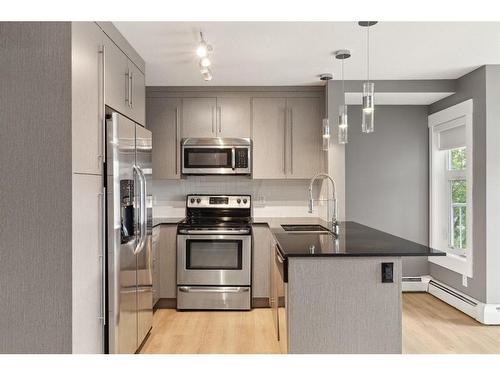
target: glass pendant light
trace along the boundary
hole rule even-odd
[[[347,106],[345,103],[345,92],[344,69],[344,60],[351,56],[350,50],[340,50],[335,52],[335,57],[341,60],[342,63],[341,68],[342,90],[343,104],[339,105],[338,124],[338,144],[346,144],[348,141],[348,121]]]
[[[372,133],[374,130],[374,83],[370,81],[369,69],[370,67],[370,41],[369,37],[370,27],[376,24],[378,21],[361,21],[357,23],[363,27],[367,27],[367,81],[363,83],[362,110],[362,131],[365,133]]]

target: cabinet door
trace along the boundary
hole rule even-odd
[[[106,37],[104,41],[105,47],[105,102],[108,106],[121,113],[127,116],[130,116],[129,99],[129,70],[128,59],[124,53],[108,38]]]
[[[269,250],[270,254],[270,263],[271,285],[271,293],[270,304],[272,311],[274,327],[275,335],[276,339],[279,340],[279,320],[278,322],[279,314],[278,310],[279,290],[279,280],[280,276],[275,261],[275,248],[276,244],[273,238],[271,237]]]
[[[153,132],[153,151],[152,155],[153,169],[153,179],[180,179],[180,116],[181,100],[176,98],[148,98],[147,103],[147,120],[148,128]]]
[[[182,101],[182,138],[195,137],[217,137],[216,128],[216,98],[184,98]]]
[[[323,170],[322,155],[322,108],[320,98],[287,98],[288,120],[288,130],[290,146],[287,151],[288,156],[287,160],[288,178],[293,178],[308,179]]]
[[[217,137],[242,138],[250,138],[250,97],[217,97]]]
[[[102,251],[103,222],[101,213],[103,201],[102,190],[102,177],[95,175],[73,174],[72,223],[72,331],[73,353],[103,353],[103,327],[102,322],[99,318],[102,314],[102,302],[103,268],[101,255]]]
[[[141,125],[146,127],[145,118],[145,77],[143,73],[130,61],[128,63],[129,69],[129,73],[131,76],[130,82],[131,86],[130,91],[130,109],[131,113],[130,117],[135,121]]]
[[[155,226],[152,231],[152,256],[153,260],[152,264],[153,278],[153,283],[152,287],[153,291],[153,307],[160,298],[160,278],[159,257],[160,235],[160,226]]]
[[[159,249],[160,267],[160,298],[176,298],[176,256],[177,242],[176,244],[177,236],[177,225],[160,225],[160,245]]]
[[[286,177],[285,170],[286,135],[285,122],[286,99],[282,98],[252,98],[252,128],[253,150],[253,178],[258,179],[278,179]]]
[[[103,155],[102,132],[102,124],[104,113],[102,93],[103,88],[102,75],[103,64],[101,51],[103,42],[105,36],[97,25],[93,22],[72,22],[72,164],[73,172],[79,173],[98,174],[102,173]]]
[[[270,262],[270,246],[271,234],[268,226],[264,224],[262,225],[253,225],[252,229],[253,233],[253,266],[252,285],[253,297],[263,298],[270,298],[270,269],[271,271]]]

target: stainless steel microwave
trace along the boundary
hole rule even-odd
[[[181,150],[182,154],[181,158],[182,162],[182,174],[187,175],[250,175],[252,166],[252,144],[250,138],[187,138],[182,140],[182,145]]]

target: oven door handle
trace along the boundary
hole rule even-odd
[[[234,146],[231,150],[231,167],[233,171],[234,171],[236,167],[235,153],[235,149]]]
[[[235,234],[233,235],[242,234],[248,234],[251,232],[250,231],[246,229],[236,230],[227,230],[229,231],[220,230],[214,231],[216,230],[195,230],[183,229],[179,229],[179,233],[181,234],[202,235],[228,235]]]
[[[199,287],[192,287],[182,286],[178,288],[180,292],[188,293],[195,292],[201,293],[205,292],[212,293],[242,293],[247,292],[251,289],[248,287],[219,287],[215,288]]]

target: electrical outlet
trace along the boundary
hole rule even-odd
[[[255,196],[253,200],[254,205],[259,206],[261,207],[265,205],[265,197],[263,196]]]
[[[466,275],[462,275],[462,285],[465,287],[467,287],[468,281],[468,279]]]

